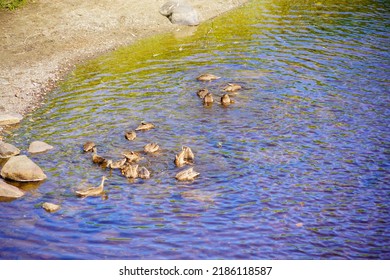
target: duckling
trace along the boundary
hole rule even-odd
[[[235,92],[243,88],[242,87],[242,86],[238,84],[232,83],[228,83],[228,85],[224,87],[223,91],[228,92]]]
[[[155,125],[151,123],[141,122],[141,124],[134,130],[139,131],[144,131],[149,130],[156,127],[155,126]]]
[[[96,187],[92,187],[84,190],[76,191],[76,194],[85,198],[85,197],[92,196],[96,196],[102,193],[104,189],[104,182],[106,179],[105,175],[104,177],[103,175],[100,185]]]
[[[134,131],[130,131],[125,133],[125,138],[130,141],[134,140],[136,137],[136,132]]]
[[[213,97],[211,93],[209,93],[211,92],[207,93],[203,99],[203,104],[205,105],[209,105],[213,103]]]
[[[141,156],[137,153],[133,151],[126,151],[121,154],[126,158],[128,162],[136,162],[140,160],[141,158]]]
[[[192,148],[186,147],[188,146],[183,146],[182,149],[184,152],[184,158],[187,160],[193,161],[194,159],[194,154],[191,149]]]
[[[234,103],[234,101],[229,98],[231,97],[227,94],[224,94],[221,98],[221,104],[225,106],[230,105],[232,103]]]
[[[123,175],[127,178],[137,178],[138,176],[138,165],[132,165],[128,163],[121,167],[121,171],[122,175]]]
[[[159,150],[159,145],[156,143],[150,143],[146,145],[145,144],[144,149],[145,153],[153,153]]]
[[[197,91],[197,93],[198,97],[202,99],[209,93],[208,89],[204,88],[205,89],[201,89]]]
[[[149,170],[145,167],[141,167],[138,172],[138,177],[144,179],[148,179],[150,178],[150,174]]]
[[[221,78],[221,77],[211,74],[206,73],[208,74],[203,74],[197,77],[197,80],[202,81],[210,81],[215,80]]]
[[[120,168],[126,163],[127,159],[128,158],[123,158],[123,159],[116,161],[108,160],[107,165],[108,168],[114,169],[118,169]]]
[[[192,166],[191,168],[189,168],[176,174],[175,178],[180,181],[190,181],[194,180],[195,176],[196,177],[201,174],[199,173],[194,171]]]
[[[87,141],[83,146],[83,151],[86,152],[92,152],[94,147],[96,147],[95,143],[91,141]]]

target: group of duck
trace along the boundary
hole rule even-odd
[[[229,83],[222,89],[226,93],[221,96],[220,102],[223,106],[227,106],[233,103],[235,102],[230,98],[230,95],[235,94],[240,90],[242,89],[242,86],[238,84],[234,83]],[[206,88],[201,88],[203,89],[198,90],[197,94],[199,98],[203,99],[203,103],[206,107],[207,106],[211,105],[214,101],[214,99],[212,93]],[[221,77],[211,74],[203,74],[197,77],[198,82],[199,81],[205,81],[209,82],[221,78]]]
[[[132,179],[138,178],[145,179],[150,179],[150,171],[144,166],[140,167],[138,163],[142,158],[141,153],[134,151],[124,151],[122,154],[123,158],[117,161],[105,158],[97,154],[97,148],[95,142],[89,141],[83,145],[83,151],[86,153],[92,152],[92,162],[96,164],[100,165],[104,168],[116,169],[120,169],[122,175],[127,178]],[[177,167],[182,167],[186,165],[193,165],[195,157],[193,151],[188,146],[182,146],[182,150],[175,156],[174,162]],[[104,190],[104,183],[107,177],[103,176],[99,186],[77,191],[76,194],[84,198],[90,196],[96,196],[102,194]],[[137,131],[147,131],[156,127],[153,123],[142,122],[135,130],[127,131],[124,136],[127,140],[132,141],[137,137]],[[175,177],[178,181],[192,181],[196,177],[200,175],[200,173],[196,172],[192,166],[186,169],[177,173]],[[207,88],[203,88],[197,92],[198,96],[203,99],[203,104],[206,106],[210,105],[214,102],[212,93]],[[157,152],[161,149],[157,143],[150,143],[144,146],[144,154],[152,154]],[[230,83],[222,90],[230,93],[230,94],[235,93],[243,87],[237,84]],[[211,81],[219,79],[220,77],[210,74],[203,74],[197,77],[197,80],[202,81]],[[221,98],[221,103],[224,107],[234,102],[230,98],[229,94],[225,93]]]

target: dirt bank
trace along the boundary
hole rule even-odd
[[[30,0],[26,6],[16,11],[0,11],[0,113],[15,113],[26,114],[39,106],[44,95],[51,90],[62,76],[76,64],[87,59],[121,46],[131,44],[136,40],[159,33],[176,30],[180,26],[172,25],[167,18],[159,14],[159,8],[167,0],[117,0],[113,1],[103,0],[78,1],[74,0]],[[221,0],[217,1],[201,0],[187,0],[198,12],[202,21],[209,19],[245,3],[248,0]]]

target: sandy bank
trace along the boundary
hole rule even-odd
[[[171,24],[167,18],[159,14],[159,8],[167,0],[117,0],[113,1],[103,0],[78,1],[74,0],[31,0],[24,8],[14,11],[0,11],[0,113],[16,113],[25,114],[37,108],[41,103],[43,96],[55,87],[57,81],[76,64],[102,53],[109,51],[121,46],[130,44],[142,38],[160,33],[176,30],[179,26]],[[199,13],[201,21],[207,20],[239,6],[248,1],[244,0],[222,0],[218,1],[200,0],[187,0]]]

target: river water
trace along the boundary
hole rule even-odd
[[[4,140],[25,151],[31,141],[42,140],[56,147],[45,154],[29,155],[47,174],[48,179],[39,184],[18,184],[28,193],[21,199],[0,203],[0,258],[5,259],[390,259],[390,148],[389,41],[390,6],[388,1],[276,1],[253,1],[246,6],[196,27],[144,40],[79,66],[45,101],[45,105],[30,116]],[[97,145],[99,154],[118,160],[123,150],[141,150],[146,143],[157,142],[163,150],[159,154],[146,156],[140,163],[152,170],[151,180],[127,180],[116,170],[111,171],[92,164],[91,155],[82,153],[82,143],[92,139]],[[201,175],[192,182],[177,182],[174,177],[179,170],[172,161],[183,145],[191,147],[195,154],[194,168]],[[81,199],[73,193],[84,186],[99,184],[102,175],[107,175],[106,196]],[[244,88],[231,98],[236,102],[225,108],[218,103],[224,85],[230,82],[239,83]],[[135,141],[126,141],[124,133],[137,127],[141,121],[154,122],[156,129],[139,133]],[[206,108],[195,93],[204,86],[213,92],[216,102]],[[50,215],[40,207],[45,200],[60,204],[62,209]],[[205,72],[221,76],[218,81],[200,82],[194,78]]]

